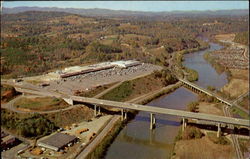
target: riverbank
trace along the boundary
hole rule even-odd
[[[111,100],[108,98],[112,98],[113,100],[120,101],[124,101],[133,103],[144,104],[164,94],[170,93],[181,86],[180,82],[163,87],[164,86],[164,82],[162,78],[156,77],[157,73],[162,75],[159,77],[165,77],[164,75],[164,71],[162,72],[156,72],[150,75],[145,76],[134,79],[133,80],[125,81],[117,85],[111,89],[107,91],[104,90],[105,93],[99,93],[101,94],[96,96],[99,98]],[[125,125],[134,118],[137,113],[136,111],[129,111],[127,118],[127,120],[123,121],[117,120],[113,126],[112,127],[108,134],[104,135],[100,142],[97,146],[93,147],[88,154],[83,154],[89,158],[89,159],[100,158],[104,157],[107,149]],[[112,108],[112,111],[118,111],[118,109],[113,110]],[[156,86],[155,83],[159,83]],[[118,95],[120,96],[115,96]]]
[[[228,136],[224,137],[216,138],[216,132],[200,129],[199,130],[204,134],[199,138],[195,137],[191,139],[180,139],[185,135],[186,131],[182,132],[181,127],[175,145],[173,154],[172,159],[186,158],[199,159],[201,154],[207,158],[222,158],[224,159],[235,158],[234,148],[230,142],[226,141]],[[236,93],[240,84],[234,85],[233,90],[231,90],[228,88],[233,88],[231,82],[234,81],[235,75],[236,72],[232,72],[232,70],[227,69],[223,66],[215,62],[215,60],[209,56],[209,53],[205,53],[203,57],[208,61],[219,74],[226,71],[228,76],[229,83],[225,85],[220,89],[224,92],[229,93],[232,91],[236,94],[233,95],[237,97]],[[200,102],[196,107],[196,111],[200,113],[206,113],[218,115],[224,115],[223,109],[223,105],[216,103],[208,103]],[[213,135],[215,139],[211,138],[211,133],[215,135]],[[188,131],[189,135],[195,133]],[[240,77],[242,78],[246,78],[244,75]],[[242,75],[242,71],[239,71],[241,76]],[[229,45],[224,45],[225,47],[229,47]],[[239,89],[246,89],[245,87]],[[245,73],[246,76],[249,73]],[[192,147],[192,150],[189,148]],[[233,94],[231,93],[230,96]]]
[[[218,53],[214,53],[208,52],[204,54],[204,58],[219,72],[226,72],[228,76],[228,80],[229,82],[220,89],[221,93],[227,96],[231,100],[235,100],[240,96],[244,94],[249,91],[249,69],[248,69],[244,67],[244,69],[240,69],[242,66],[240,61],[229,60],[232,62],[236,64],[232,64],[230,65],[235,67],[228,67],[228,66],[227,62],[221,63],[221,61],[225,61],[228,59],[222,59],[219,57],[218,59]],[[215,39],[220,42],[226,44],[227,48],[224,49],[230,51],[230,47],[231,48],[235,50],[235,54],[240,54],[241,56],[245,56],[245,52],[243,52],[244,55],[240,52],[243,45],[233,42],[235,35],[233,34],[223,34],[221,35],[215,36]],[[248,116],[247,114],[239,110],[235,109],[233,109],[233,113],[239,114],[240,116],[244,118]],[[248,66],[249,64],[249,60],[243,57],[240,59],[243,61],[248,61]],[[225,54],[225,56],[229,56],[231,54]],[[247,106],[246,109],[249,109],[249,106]],[[239,49],[234,49],[236,48],[241,48]],[[248,46],[243,46],[246,47]],[[222,57],[225,58],[227,57]]]
[[[175,70],[177,75],[181,77],[181,78],[185,78],[189,81],[191,82],[196,81],[198,80],[199,76],[197,71],[193,69],[186,67],[183,65],[184,60],[185,60],[183,56],[185,55],[183,54],[187,54],[195,52],[204,50],[208,48],[209,48],[209,44],[208,46],[204,41],[202,46],[198,48],[192,49],[176,52],[174,55],[174,62],[176,66],[177,70]]]

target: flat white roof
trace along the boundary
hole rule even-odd
[[[141,62],[134,60],[129,60],[127,61],[116,61],[111,63],[113,64],[124,67],[134,64],[137,64]]]
[[[91,65],[85,66],[74,66],[66,68],[61,72],[64,73],[68,73],[80,71],[91,69],[100,69],[106,67],[116,67],[114,66],[122,67],[126,67],[136,64],[140,63],[139,61],[133,60],[128,60],[126,61],[122,60],[120,61],[108,62],[104,62]]]

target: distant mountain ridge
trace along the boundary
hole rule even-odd
[[[236,16],[249,15],[249,10],[247,9],[233,10],[229,10],[203,11],[183,11],[155,12],[138,11],[120,10],[101,9],[97,8],[91,9],[71,8],[67,8],[47,7],[21,7],[7,8],[3,7],[2,9],[2,13],[5,14],[13,14],[28,11],[48,11],[65,12],[74,14],[78,14],[88,16],[165,16],[174,15],[179,16],[177,15],[184,16],[190,16],[194,15],[198,16],[200,15],[221,16]]]

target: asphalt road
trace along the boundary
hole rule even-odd
[[[67,98],[78,102],[89,103],[98,105],[102,106],[108,106],[118,108],[134,110],[143,111],[151,113],[160,114],[171,115],[178,116],[186,118],[197,119],[211,121],[228,124],[247,126],[249,127],[249,120],[234,118],[220,116],[202,113],[195,113],[186,111],[171,109],[155,107],[156,106],[149,106],[136,104],[121,102],[119,102],[104,100],[92,98],[81,97],[77,96],[68,96]],[[26,93],[36,94],[41,95],[54,96],[60,98],[66,98],[66,96],[65,95],[61,95],[50,93],[43,92],[26,89],[19,89],[17,90]]]
[[[115,123],[119,120],[120,120],[120,116],[116,116],[111,119],[111,120],[106,126],[100,133],[96,138],[94,138],[92,142],[75,158],[78,159],[85,159],[90,152],[94,150],[99,143],[103,140],[105,136],[107,136],[109,132],[113,127]]]

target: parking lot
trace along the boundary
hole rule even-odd
[[[59,80],[49,82],[49,86],[46,87],[46,89],[62,92],[66,94],[70,94],[73,95],[76,90],[85,91],[92,89],[98,86],[117,82],[121,81],[126,80],[132,79],[138,76],[141,76],[149,74],[156,70],[160,70],[161,68],[162,67],[150,64],[142,64],[140,65],[134,66],[126,68],[117,68],[117,67],[110,69],[103,70],[95,72],[73,76],[67,78],[63,78]]]

